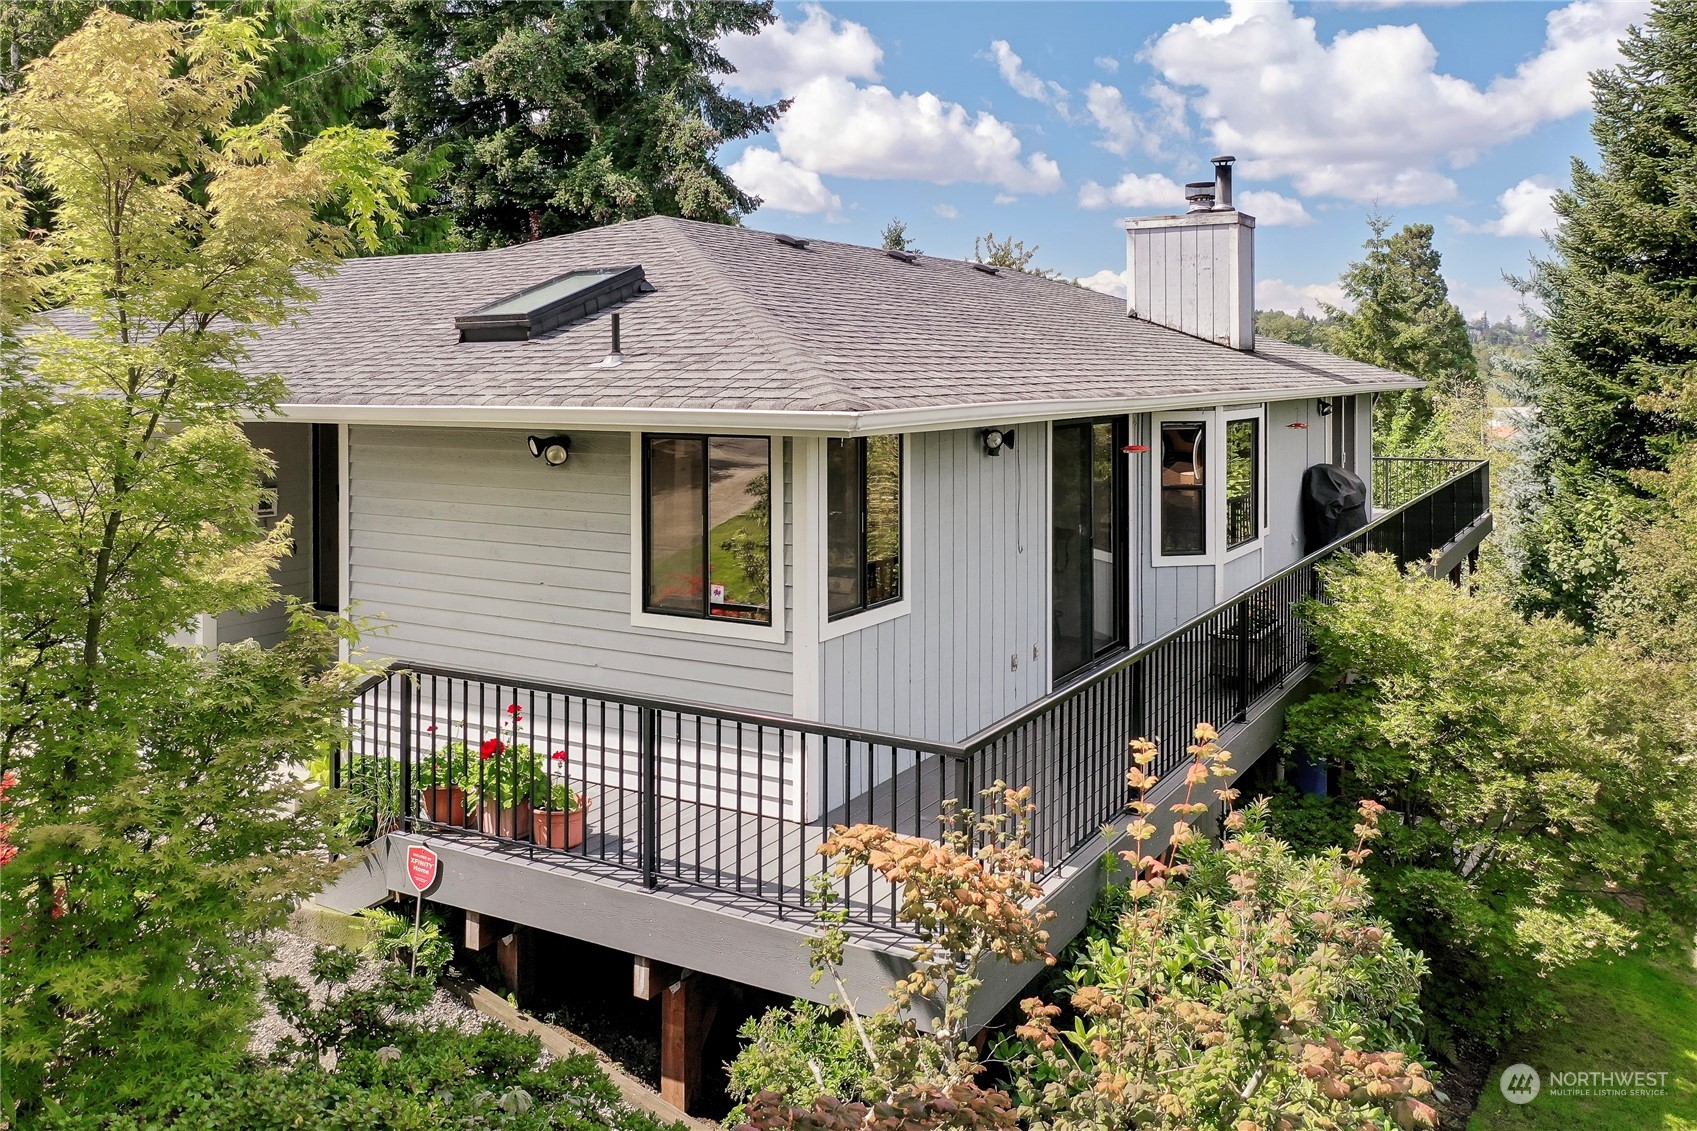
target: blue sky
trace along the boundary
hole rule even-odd
[[[1623,28],[1643,18],[1645,0],[1297,3],[1261,0],[1237,3],[781,3],[781,21],[758,36],[721,45],[740,71],[725,84],[737,94],[795,99],[774,132],[727,147],[721,156],[740,185],[768,202],[748,222],[754,227],[874,244],[884,223],[898,215],[927,253],[965,258],[976,236],[990,230],[1041,246],[1037,263],[1112,290],[1125,263],[1120,217],[1182,211],[1182,183],[1210,177],[1209,156],[1235,153],[1240,208],[1258,216],[1258,305],[1293,309],[1336,297],[1336,275],[1358,253],[1374,205],[1400,222],[1432,222],[1453,296],[1469,316],[1511,314],[1516,301],[1500,274],[1523,269],[1551,222],[1548,194],[1568,183],[1570,157],[1592,158],[1587,73],[1615,62]]]

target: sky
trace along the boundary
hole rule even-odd
[[[1291,311],[1343,300],[1335,280],[1360,251],[1374,208],[1398,223],[1432,223],[1452,297],[1467,316],[1516,317],[1519,301],[1502,272],[1522,273],[1554,223],[1549,196],[1569,184],[1572,158],[1594,161],[1588,74],[1619,62],[1618,39],[1647,12],[1647,0],[1568,1],[1343,0],[1327,3],[1010,2],[995,3],[785,3],[758,37],[730,36],[720,47],[738,71],[723,83],[737,97],[793,100],[771,132],[725,146],[720,157],[738,186],[764,200],[747,225],[802,236],[876,245],[886,222],[900,217],[920,250],[938,256],[970,258],[975,237],[992,231],[1039,247],[1035,264],[1123,295],[1124,217],[1183,212],[1183,183],[1212,179],[1211,156],[1233,154],[1238,207],[1257,217],[1257,306]]]

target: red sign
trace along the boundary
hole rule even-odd
[[[439,861],[437,854],[427,847],[415,845],[407,847],[407,872],[412,883],[419,892],[423,892],[433,884],[437,876]]]

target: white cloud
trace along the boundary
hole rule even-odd
[[[836,213],[841,210],[841,199],[826,187],[818,173],[803,169],[771,149],[755,147],[745,150],[726,172],[739,188],[762,199],[762,207],[804,214]]]
[[[947,220],[959,219],[959,211],[954,205],[947,203],[941,203],[934,206],[933,211],[940,217]]]
[[[1257,309],[1282,310],[1291,313],[1305,312],[1317,316],[1323,314],[1322,303],[1346,309],[1350,307],[1338,283],[1290,284],[1281,279],[1262,279],[1256,283],[1255,298]]]
[[[1125,103],[1122,93],[1118,88],[1093,81],[1087,87],[1085,93],[1087,109],[1103,136],[1096,144],[1112,153],[1125,157],[1143,132],[1139,118]]]
[[[994,196],[992,203],[999,205],[1006,205],[1016,203],[1019,198],[1014,195],[1006,193],[999,193]]]
[[[1546,15],[1546,38],[1539,52],[1483,87],[1437,70],[1437,50],[1418,25],[1385,25],[1337,34],[1328,44],[1319,42],[1312,17],[1298,17],[1288,2],[1268,3],[1235,0],[1227,17],[1194,19],[1171,27],[1148,48],[1148,59],[1165,81],[1195,92],[1190,100],[1219,151],[1243,155],[1246,176],[1292,178],[1300,191],[1397,206],[1452,198],[1457,186],[1440,168],[1466,166],[1482,151],[1587,108],[1590,100],[1588,73],[1619,61],[1618,40],[1628,25],[1642,18],[1648,0],[1577,0]]]
[[[1116,73],[1119,69],[1120,64],[1117,58],[1110,56],[1096,56],[1093,61],[1096,66],[1101,69],[1111,73]]]
[[[1017,93],[1024,97],[1055,107],[1065,117],[1068,111],[1069,92],[1058,83],[1042,79],[1025,69],[1021,57],[1014,52],[1007,40],[996,40],[991,43],[990,53],[987,57],[995,63],[1002,78]]]
[[[844,78],[820,76],[795,89],[791,108],[776,124],[773,132],[783,156],[802,168],[817,173],[873,179],[916,179],[938,184],[969,182],[992,184],[1014,193],[1049,193],[1063,186],[1058,164],[1039,151],[1025,156],[1021,141],[1007,125],[988,113],[969,114],[960,104],[943,101],[931,93],[897,95],[883,86],[860,87]]]
[[[1074,281],[1079,285],[1100,292],[1123,298],[1127,297],[1128,289],[1124,272],[1110,269],[1103,269],[1088,276],[1081,277]]]
[[[1316,222],[1306,209],[1301,201],[1272,191],[1262,190],[1248,190],[1236,195],[1234,203],[1241,210],[1255,217],[1261,226],[1308,226]]]
[[[1176,212],[1185,210],[1184,189],[1164,174],[1144,174],[1127,173],[1113,187],[1105,187],[1094,181],[1088,181],[1080,188],[1078,204],[1085,209],[1100,209],[1112,205],[1131,208],[1169,208]]]
[[[1539,237],[1557,228],[1559,221],[1553,206],[1553,198],[1560,188],[1545,176],[1534,176],[1523,180],[1498,195],[1497,200],[1501,213],[1498,218],[1476,226],[1460,220],[1456,226],[1463,231],[1477,231],[1507,237]]]
[[[799,24],[790,23],[781,16],[755,36],[734,33],[719,40],[717,47],[738,70],[726,78],[726,84],[749,93],[764,94],[789,91],[818,76],[877,80],[884,52],[865,26],[834,17],[818,4],[805,3],[800,6],[806,18]]]

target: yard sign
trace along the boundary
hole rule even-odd
[[[438,874],[439,857],[432,849],[419,845],[408,846],[406,861],[408,877],[417,891],[414,931],[412,941],[410,974],[416,976],[417,950],[420,944],[420,935],[423,892],[433,884]]]

